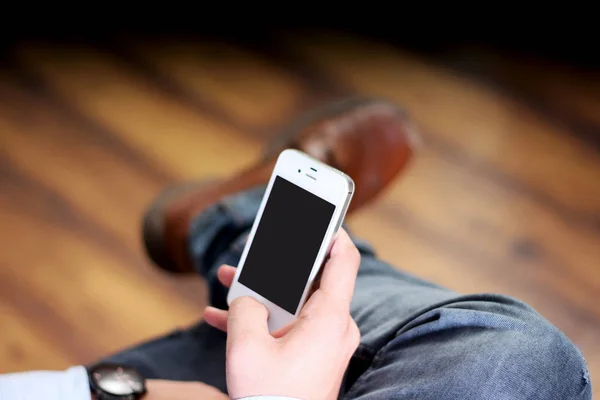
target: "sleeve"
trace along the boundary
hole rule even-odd
[[[91,400],[91,395],[87,371],[83,366],[76,366],[63,371],[37,371],[0,375],[0,400]]]

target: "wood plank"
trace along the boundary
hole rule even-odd
[[[2,366],[0,366],[0,373],[6,373],[22,371],[34,368],[38,370],[61,368],[65,368],[73,364],[74,360],[67,355],[55,348],[49,345],[43,334],[34,331],[30,325],[30,318],[23,315],[20,311],[1,301],[0,302],[0,326],[2,326],[2,330],[0,330],[0,359],[2,359]]]
[[[224,42],[183,41],[164,40],[160,41],[129,43],[127,50],[157,69],[161,73],[174,81],[182,88],[198,98],[206,99],[230,113],[232,118],[243,125],[255,126],[280,124],[287,122],[287,116],[294,112],[302,101],[305,94],[300,80],[293,72],[281,69],[243,49]]]
[[[579,308],[597,317],[597,312],[588,299],[598,290],[599,278],[594,267],[595,257],[600,256],[597,242],[578,230],[574,230],[553,214],[540,208],[527,197],[517,196],[496,183],[474,177],[470,173],[454,166],[432,151],[424,150],[415,163],[411,172],[399,185],[393,187],[375,207],[380,213],[379,218],[388,221],[397,220],[396,226],[412,229],[414,233],[446,253],[449,258],[458,258],[464,266],[463,273],[454,275],[454,281],[439,282],[453,288],[462,284],[464,277],[475,271],[487,274],[489,280],[497,284],[493,290],[503,292],[510,290],[512,294],[527,300],[537,286],[547,286],[552,278],[556,294],[548,293],[553,298],[545,300],[556,305],[559,299],[573,308]],[[423,262],[417,258],[407,259],[398,257],[391,260],[418,275]],[[526,280],[529,286],[517,293],[511,286],[516,280]],[[568,313],[558,314],[552,313],[552,320],[560,325],[561,318],[569,317]],[[446,267],[444,262],[430,267],[443,271]],[[380,247],[384,234],[372,240]],[[395,246],[391,242],[388,249],[381,247],[382,251],[393,250]],[[497,281],[505,275],[510,279]],[[407,265],[413,260],[418,266]]]
[[[107,132],[100,133],[87,131],[87,125],[82,126],[70,120],[71,114],[65,115],[53,105],[31,96],[5,78],[4,84],[0,83],[0,114],[4,114],[5,132],[0,141],[7,153],[5,157],[30,178],[42,181],[47,191],[57,192],[68,205],[100,228],[100,232],[96,232],[96,240],[102,241],[113,251],[118,251],[133,268],[138,268],[154,280],[161,279],[156,271],[149,269],[147,260],[143,257],[139,232],[139,223],[142,215],[148,205],[164,186],[166,181],[157,178],[156,173],[145,164],[136,163],[136,149],[123,153],[114,141],[103,140],[97,136],[111,134]],[[196,282],[164,282],[188,299],[197,300],[201,286]],[[36,111],[24,114],[23,109]],[[36,159],[40,164],[31,162]]]
[[[329,74],[330,78],[346,83],[361,93],[384,97],[404,105],[423,127],[430,145],[442,146],[455,154],[456,158],[479,172],[499,172],[491,178],[505,178],[518,190],[531,189],[534,194],[563,212],[596,230],[600,223],[600,186],[588,184],[600,178],[600,163],[595,152],[557,127],[547,123],[507,97],[490,91],[483,86],[416,59],[395,49],[379,44],[334,36],[321,35],[316,38],[306,37],[286,40],[286,45]]]
[[[589,122],[597,128],[600,128],[600,75],[595,71],[578,69],[562,64],[550,64],[541,60],[522,55],[518,57],[504,57],[481,50],[470,52],[469,58],[485,66],[486,75],[496,79],[507,86],[509,90],[515,89],[526,95],[534,96],[535,100],[556,110],[563,110],[577,118]]]
[[[477,176],[445,159],[438,151],[424,150],[420,155],[415,173],[407,178],[402,190],[390,192],[389,199],[390,203],[406,206],[424,224],[440,234],[461,239],[467,245],[485,252],[491,260],[534,262],[539,269],[552,268],[557,271],[568,270],[571,279],[584,282],[592,289],[599,287],[600,279],[593,264],[596,256],[600,256],[597,235],[569,223],[527,196],[515,192],[499,183]],[[529,246],[529,252],[520,247]]]
[[[13,293],[12,301],[22,304],[16,296],[23,293],[46,304],[60,316],[61,321],[55,320],[47,322],[45,329],[51,330],[53,325],[61,326],[76,338],[84,338],[91,342],[87,345],[95,351],[97,356],[159,333],[178,325],[190,323],[198,318],[199,309],[177,298],[176,294],[155,281],[146,279],[116,256],[89,238],[75,226],[66,225],[47,207],[41,209],[36,205],[41,199],[32,198],[33,193],[26,191],[19,193],[18,188],[11,187],[9,199],[3,202],[0,213],[3,223],[0,229],[0,235],[5,238],[6,246],[14,250],[5,256],[2,271],[2,285],[15,286],[23,289]],[[65,347],[78,347],[70,341],[56,344]],[[85,353],[86,358],[93,355],[93,351]]]
[[[102,228],[104,232],[97,239],[107,241],[107,246],[120,250],[129,263],[148,274],[147,261],[143,258],[139,233],[139,222],[144,211],[154,197],[165,185],[165,179],[158,179],[154,170],[148,170],[149,165],[137,162],[137,148],[131,147],[129,152],[120,151],[118,134],[112,141],[103,140],[97,136],[111,136],[110,131],[87,131],[88,124],[75,124],[70,120],[71,114],[65,114],[45,101],[27,95],[7,78],[0,82],[0,112],[6,114],[6,133],[0,138],[0,142],[8,151],[7,158],[30,177],[42,180],[48,189],[59,193],[69,205]],[[171,287],[177,286],[178,293],[194,301],[201,287],[197,281],[170,282]],[[223,163],[215,165],[209,164],[204,159],[195,163],[208,169],[222,167]],[[187,153],[197,159],[197,150],[189,148]],[[44,167],[34,164],[30,160],[38,160]],[[156,271],[151,271],[154,279],[158,278]],[[25,114],[22,110],[36,110]],[[160,163],[151,166],[160,169]],[[222,154],[228,153],[223,149]]]
[[[19,56],[24,68],[40,76],[58,93],[71,101],[74,106],[118,135],[120,139],[141,151],[178,179],[187,179],[210,176],[222,176],[249,164],[258,155],[259,147],[255,141],[207,115],[201,115],[167,96],[110,55],[89,49],[61,48],[50,48],[32,45],[21,50]]]
[[[64,196],[71,205],[106,228],[108,233],[122,240],[128,250],[139,250],[139,235],[137,223],[146,205],[159,188],[155,183],[125,167],[123,163],[104,149],[86,145],[85,137],[78,136],[68,125],[62,125],[47,108],[39,108],[25,121],[19,121],[12,118],[0,122],[3,134],[0,138],[0,143],[8,160],[34,179],[40,180],[51,189]],[[1,102],[0,113],[8,112],[9,102]]]
[[[179,325],[186,325],[200,318],[206,288],[198,281],[175,287],[155,270],[149,268],[139,249],[138,219],[143,208],[159,188],[152,174],[145,175],[98,144],[92,137],[61,118],[49,105],[32,99],[9,82],[6,76],[0,80],[0,134],[1,197],[0,217],[3,222],[0,230],[6,246],[12,250],[3,256],[1,301],[15,306],[24,315],[45,315],[34,319],[38,330],[48,333],[51,344],[71,355],[71,360],[88,361]],[[196,287],[195,304],[180,294],[182,287]]]
[[[466,50],[452,56],[459,71],[475,72],[479,78],[492,83],[546,117],[553,124],[566,127],[579,138],[587,142],[596,149],[600,149],[600,75],[595,71],[572,67],[564,64],[552,63],[521,54],[516,55],[508,53],[498,54],[477,48]]]

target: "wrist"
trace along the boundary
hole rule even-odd
[[[215,387],[199,382],[187,382],[177,381],[157,380],[150,379],[146,381],[147,392],[142,398],[142,400],[154,400],[177,399],[187,400],[192,399],[215,400],[229,400],[229,397]]]

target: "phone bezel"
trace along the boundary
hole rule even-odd
[[[242,253],[234,279],[227,298],[228,305],[235,299],[242,296],[249,296],[256,299],[266,306],[269,312],[268,326],[271,332],[292,322],[298,315],[307,298],[312,284],[329,251],[336,233],[342,223],[354,190],[354,184],[351,178],[345,174],[299,151],[289,149],[282,152],[279,156],[267,187],[255,220],[252,227],[245,247]],[[296,311],[293,315],[238,281],[239,276],[242,270],[263,212],[274,182],[277,175],[321,198],[333,204],[335,208],[305,287]]]

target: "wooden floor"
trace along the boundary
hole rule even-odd
[[[352,228],[375,245],[381,257],[408,271],[463,292],[499,292],[523,298],[558,326],[582,349],[594,377],[600,375],[600,264],[600,76],[532,59],[494,56],[480,49],[466,49],[436,63],[378,44],[354,38],[328,35],[281,38],[271,46],[246,48],[207,41],[129,41],[91,46],[31,43],[16,47],[0,71],[0,233],[3,243],[0,261],[0,371],[64,367],[87,361],[200,318],[206,295],[201,279],[175,279],[155,271],[142,253],[138,223],[145,207],[164,186],[181,180],[228,175],[258,159],[263,144],[300,111],[332,99],[357,93],[385,97],[405,106],[422,128],[424,146],[409,172],[374,205],[351,218]]]

